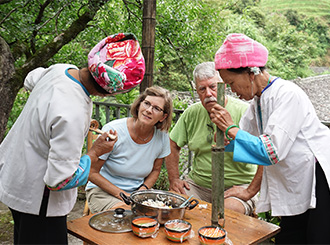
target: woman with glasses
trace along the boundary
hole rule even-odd
[[[172,119],[172,102],[169,91],[156,85],[145,90],[131,106],[131,111],[132,117],[119,119],[110,122],[104,126],[102,130],[109,131],[110,129],[117,132],[118,138],[112,151],[100,157],[98,162],[100,171],[97,170],[89,173],[89,181],[86,187],[86,192],[88,204],[92,213],[103,211],[112,208],[117,204],[122,202],[120,195],[121,192],[128,196],[134,191],[151,188],[155,183],[159,175],[164,158],[170,154],[170,147],[168,133]]]

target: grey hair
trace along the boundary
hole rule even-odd
[[[200,81],[210,79],[216,76],[219,78],[219,81],[223,81],[222,80],[219,74],[219,73],[215,68],[215,63],[213,62],[205,62],[198,64],[195,68],[193,72],[193,77],[195,85],[196,85],[197,81]]]

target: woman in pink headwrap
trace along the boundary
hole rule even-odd
[[[88,153],[81,157],[81,153],[85,137],[90,125],[92,110],[92,101],[89,95],[97,95],[104,96],[127,91],[140,83],[144,74],[144,60],[138,42],[133,34],[120,33],[105,38],[89,53],[88,60],[89,67],[81,69],[71,64],[56,64],[46,68],[38,68],[30,72],[25,79],[24,85],[27,89],[32,91],[22,112],[12,128],[0,146],[0,201],[8,206],[12,213],[14,221],[14,244],[67,244],[67,238],[66,217],[75,204],[77,193],[76,187],[86,184],[90,170],[95,168],[98,157],[112,150],[116,141],[107,141],[107,133],[100,136]],[[112,134],[118,135],[115,131],[109,130]]]
[[[225,134],[227,142],[226,151],[233,151],[235,161],[257,164],[265,166],[262,181],[259,200],[256,211],[261,212],[271,211],[273,216],[281,216],[281,231],[276,238],[276,243],[283,244],[297,243],[302,244],[310,243],[317,244],[325,243],[330,245],[330,152],[328,148],[330,140],[330,130],[320,122],[308,97],[298,86],[289,81],[270,75],[265,68],[268,57],[268,51],[263,45],[243,34],[229,34],[215,56],[215,63],[221,77],[241,99],[252,100],[250,107],[242,118],[239,125],[234,125],[230,115],[225,109],[219,105],[214,106],[210,116],[212,120]]]

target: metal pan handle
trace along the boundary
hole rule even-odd
[[[123,192],[120,192],[120,196],[127,205],[130,205],[131,204],[131,200],[129,196],[128,198]]]
[[[199,201],[195,199],[192,199],[189,203],[188,207],[187,205],[188,210],[190,210],[197,206],[199,203]]]

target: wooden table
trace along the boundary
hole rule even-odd
[[[163,226],[160,227],[160,230],[156,238],[140,238],[136,236],[131,232],[121,233],[109,233],[96,230],[89,226],[89,219],[94,215],[90,215],[73,220],[67,223],[69,233],[90,244],[114,244],[118,245],[137,244],[155,244],[159,245],[176,243],[169,241],[166,237]],[[257,244],[267,239],[272,237],[280,231],[280,227],[270,223],[226,209],[225,212],[225,229],[227,232],[227,236],[234,245],[239,244]],[[199,200],[200,204],[207,204],[207,208],[205,209],[198,206],[191,210],[186,210],[184,219],[192,224],[192,229],[195,234],[193,238],[189,238],[184,244],[200,244],[198,238],[198,229],[203,226],[211,225],[211,220],[212,208],[210,203]]]

